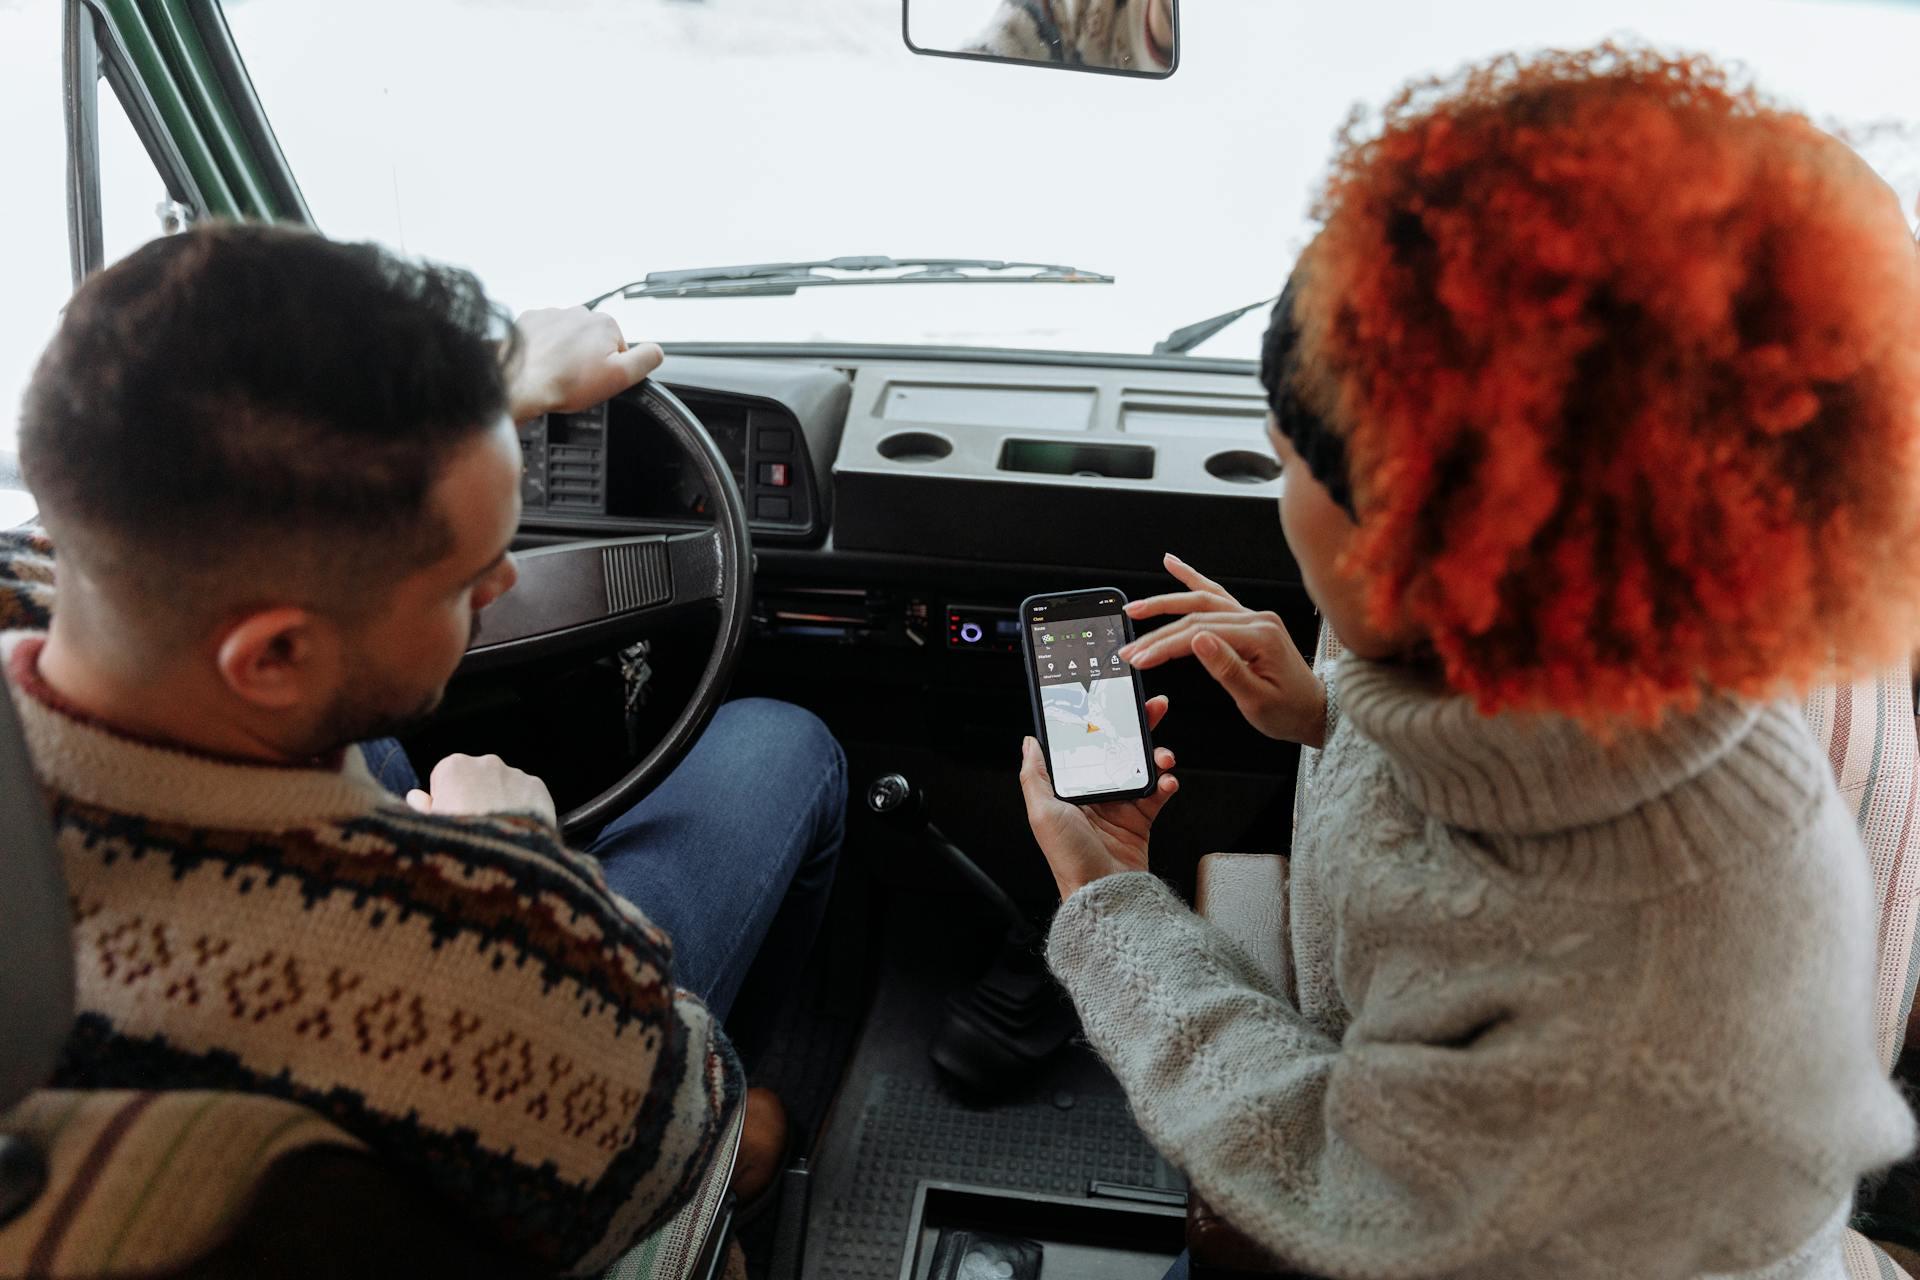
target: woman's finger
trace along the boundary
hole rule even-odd
[[[1155,750],[1155,762],[1157,770],[1164,772],[1174,769],[1175,763],[1174,753],[1167,748],[1162,747]]]
[[[1041,821],[1058,808],[1066,805],[1054,794],[1044,755],[1036,739],[1028,737],[1023,740],[1023,757],[1018,779],[1030,826]]]
[[[1197,591],[1216,593],[1230,600],[1236,599],[1225,588],[1185,562],[1173,553],[1169,552],[1164,555],[1163,563],[1171,574],[1185,584]]]
[[[1194,591],[1163,594],[1130,602],[1123,608],[1129,616],[1136,619],[1165,615],[1183,615],[1199,612],[1237,611],[1242,607],[1230,597],[1206,591]]]
[[[1192,615],[1155,632],[1145,641],[1121,651],[1122,659],[1137,669],[1145,670],[1190,653],[1193,638],[1205,630],[1231,636],[1236,645],[1244,643],[1256,645],[1263,629],[1253,614],[1242,611],[1234,614]]]
[[[1208,634],[1196,638],[1194,652],[1203,667],[1232,698],[1250,723],[1256,723],[1262,701],[1271,695],[1270,685],[1258,676],[1235,650],[1216,635]]]
[[[1159,779],[1155,789],[1152,794],[1137,802],[1138,809],[1147,822],[1151,823],[1165,805],[1177,791],[1179,784],[1175,775],[1171,773],[1163,773]]]
[[[1194,644],[1202,635],[1212,635],[1220,639],[1245,661],[1251,664],[1271,649],[1271,633],[1257,623],[1245,624],[1224,624],[1190,629],[1150,654],[1139,654],[1129,661],[1138,670],[1149,670],[1172,661],[1194,656]]]
[[[1147,727],[1150,732],[1156,728],[1166,715],[1169,707],[1169,698],[1164,695],[1158,695],[1148,700],[1144,705]]]
[[[1183,615],[1142,635],[1122,646],[1118,651],[1123,660],[1130,661],[1136,656],[1147,651],[1195,628],[1253,619],[1255,615],[1237,606],[1229,610],[1213,610]]]
[[[1023,738],[1022,749],[1022,775],[1031,772],[1044,779],[1048,776],[1046,759],[1037,739],[1030,735]]]

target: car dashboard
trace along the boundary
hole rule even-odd
[[[1225,576],[1289,582],[1296,576],[1272,523],[1280,473],[1263,440],[1264,400],[1250,365],[1241,362],[983,352],[929,355],[909,349],[795,348],[790,354],[739,356],[675,347],[659,378],[702,421],[729,463],[746,504],[757,549],[812,549],[823,558],[853,552],[1016,566],[1130,570],[1154,566],[1165,541],[1176,533],[1190,540],[1191,558]],[[607,536],[697,524],[710,517],[713,498],[645,415],[618,400],[581,414],[551,415],[522,427],[524,527],[530,535]]]
[[[1264,437],[1265,401],[1252,362],[889,347],[672,344],[657,378],[706,424],[742,490],[756,553],[750,637],[732,693],[804,701],[877,770],[913,770],[949,797],[986,787],[1007,804],[949,819],[973,844],[1007,846],[1018,839],[1018,805],[1006,782],[1013,749],[1032,726],[1015,613],[1026,595],[1104,585],[1137,597],[1179,588],[1161,564],[1170,550],[1228,587],[1247,607],[1277,612],[1309,653],[1316,619],[1283,541],[1275,507],[1282,480]],[[586,415],[550,416],[521,430],[526,461],[521,545],[683,530],[707,521],[714,498],[642,414],[617,401]],[[1290,800],[1296,749],[1257,734],[1198,665],[1176,661],[1146,674],[1147,693],[1169,695],[1178,709],[1169,727],[1186,783],[1203,786],[1207,801],[1177,806],[1161,845],[1226,849]]]
[[[1250,361],[887,347],[679,344],[656,377],[704,423],[727,461],[747,506],[755,557],[751,631],[731,693],[796,700],[824,717],[850,753],[857,796],[864,776],[900,771],[925,784],[944,827],[1007,884],[1043,896],[1043,868],[1029,856],[1012,771],[1020,735],[1033,731],[1015,611],[1027,594],[1115,586],[1134,598],[1178,588],[1160,561],[1169,549],[1228,587],[1249,608],[1278,612],[1308,653],[1317,623],[1275,519],[1280,473],[1264,438],[1265,400]],[[682,530],[710,521],[714,498],[645,414],[619,401],[584,414],[552,416],[525,426],[521,546]],[[1224,693],[1191,661],[1145,672],[1147,693],[1169,695],[1176,709],[1157,739],[1179,751],[1183,788],[1195,792],[1160,824],[1155,862],[1179,879],[1179,868],[1209,849],[1245,847],[1249,831],[1285,832],[1298,752],[1251,729]],[[653,668],[671,670],[675,644],[667,638],[651,647]],[[685,647],[697,658],[709,642],[692,636]]]

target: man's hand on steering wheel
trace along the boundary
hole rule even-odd
[[[665,357],[659,345],[650,342],[629,345],[613,317],[578,307],[530,310],[516,320],[521,345],[515,364],[508,371],[510,413],[517,425],[549,412],[578,412],[607,400],[643,380],[661,365]]]
[[[518,425],[551,412],[578,412],[612,400],[660,431],[659,447],[681,462],[714,499],[711,527],[581,538],[516,549],[517,586],[487,608],[487,625],[469,648],[460,668],[467,676],[551,657],[565,649],[626,645],[652,627],[685,617],[717,617],[716,641],[678,716],[638,762],[596,796],[559,815],[562,833],[578,840],[632,806],[667,775],[706,727],[723,698],[745,639],[752,600],[753,560],[746,506],[727,459],[704,426],[671,391],[649,377],[665,359],[656,343],[628,344],[613,318],[576,307],[531,311],[519,317],[517,351],[505,370],[511,414]],[[444,812],[442,788],[435,784],[428,793],[433,812]],[[477,802],[498,806],[498,797]]]
[[[616,320],[580,307],[531,310],[516,321],[520,344],[516,359],[507,372],[510,413],[517,425],[549,412],[576,412],[606,401],[642,381],[663,363],[664,355],[657,343],[628,345]],[[506,765],[496,756],[452,755],[435,766],[428,787],[410,792],[407,803],[421,812],[464,814],[528,812],[558,827],[555,804],[543,780]]]

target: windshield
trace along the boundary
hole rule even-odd
[[[1437,5],[1421,0],[1318,6],[1270,0],[1198,0],[1181,6],[1182,66],[1170,80],[1153,82],[917,57],[903,47],[898,0],[362,0],[248,0],[228,6],[234,33],[317,220],[331,235],[370,238],[473,267],[514,307],[580,302],[657,270],[868,255],[987,258],[1065,264],[1115,277],[1115,284],[807,289],[794,296],[608,301],[628,333],[678,340],[891,342],[1145,352],[1173,329],[1274,294],[1309,233],[1308,206],[1340,126],[1355,103],[1379,104],[1405,79],[1507,49],[1586,44],[1623,32],[1748,62],[1764,87],[1826,121],[1881,128],[1864,148],[1911,209],[1920,190],[1914,143],[1883,126],[1920,116],[1911,51],[1920,47],[1920,5],[1852,0],[1665,0]],[[1201,356],[1255,357],[1266,316],[1259,309],[1194,349]]]
[[[1175,330],[1273,295],[1309,235],[1308,205],[1350,108],[1382,103],[1402,81],[1504,50],[1587,44],[1622,33],[1746,62],[1764,87],[1826,123],[1847,126],[1910,211],[1920,199],[1920,111],[1911,52],[1920,47],[1920,3],[1903,0],[1479,0],[1442,7],[1428,0],[1339,5],[1276,0],[1195,0],[1182,6],[1182,68],[1169,80],[1147,81],[913,56],[903,44],[898,0],[227,0],[228,20],[321,229],[471,266],[514,308],[581,302],[657,271],[871,256],[1057,263],[1114,277],[1114,284],[939,284],[803,289],[787,296],[615,299],[605,304],[630,334],[671,340],[877,342],[1146,353]],[[12,300],[0,317],[0,447],[10,443],[20,391],[67,290],[60,162],[59,5],[0,0],[0,103],[19,128],[0,132],[0,153],[21,182],[0,213]],[[154,232],[158,181],[108,93],[102,96],[102,164],[111,259]],[[1256,357],[1266,309],[1258,307],[1193,348],[1198,356]]]

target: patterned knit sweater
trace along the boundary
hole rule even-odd
[[[1061,907],[1048,955],[1150,1136],[1222,1214],[1305,1272],[1350,1280],[1425,1277],[1680,1278],[1725,1273],[1803,1280],[1842,1275],[1838,1239],[1857,1179],[1912,1147],[1913,1119],[1878,1065],[1872,1038],[1873,918],[1867,860],[1826,764],[1795,709],[1710,702],[1659,731],[1599,745],[1564,720],[1491,717],[1401,671],[1348,658],[1337,669],[1340,709],[1305,791],[1290,872],[1292,991],[1265,978],[1235,945],[1144,872],[1096,880]]]
[[[210,1088],[264,1093],[302,1103],[358,1138],[504,1245],[573,1272],[600,1271],[692,1195],[743,1089],[739,1064],[707,1009],[671,983],[669,940],[605,885],[595,861],[568,851],[552,828],[536,818],[421,816],[382,790],[356,751],[304,768],[228,761],[122,735],[68,708],[37,676],[38,631],[0,634],[0,650],[36,770],[50,794],[76,928],[78,1019],[54,1083],[62,1087]],[[51,588],[50,548],[9,534],[0,558],[0,624],[45,626]]]

